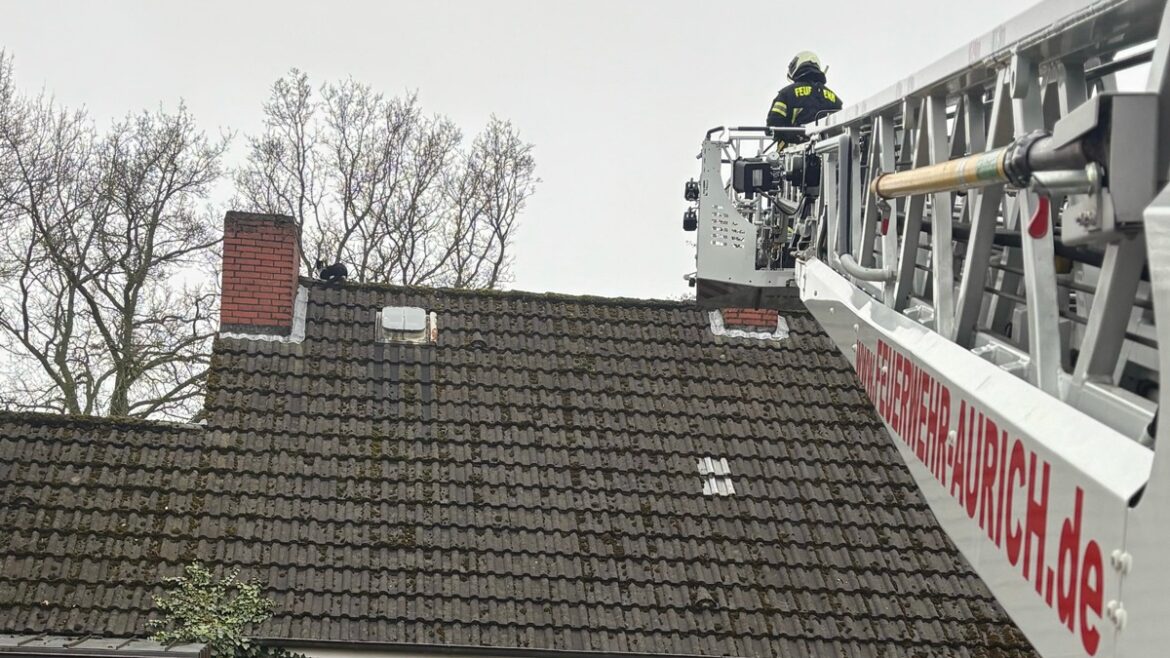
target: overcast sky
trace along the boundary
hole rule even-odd
[[[696,156],[705,129],[720,124],[759,125],[785,77],[785,65],[796,50],[813,49],[829,67],[830,84],[849,105],[885,88],[1019,13],[1030,1],[856,0],[707,2],[664,0],[342,2],[164,1],[0,1],[0,47],[14,55],[18,86],[29,92],[43,87],[65,105],[86,106],[100,123],[147,108],[173,107],[183,98],[205,130],[255,133],[261,125],[261,107],[273,81],[295,66],[307,72],[315,83],[351,76],[391,95],[417,89],[425,110],[449,115],[471,136],[494,114],[512,120],[535,149],[541,184],[522,217],[512,287],[526,290],[640,297],[675,297],[686,291],[682,276],[694,270],[693,249],[681,227],[683,181],[698,174]],[[242,153],[243,140],[237,136],[235,155]]]

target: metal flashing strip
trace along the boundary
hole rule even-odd
[[[289,335],[285,336],[261,334],[229,333],[221,333],[219,337],[227,339],[255,340],[285,343],[302,343],[305,337],[305,327],[307,312],[308,290],[302,285],[298,285],[297,293],[294,302],[292,325]]]
[[[736,494],[731,477],[729,466],[726,458],[720,458],[704,457],[698,461],[698,471],[704,480],[703,495],[712,495],[727,496]]]

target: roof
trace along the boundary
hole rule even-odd
[[[780,342],[714,337],[706,313],[684,303],[302,283],[310,288],[304,343],[220,339],[215,347],[204,427],[9,414],[0,416],[0,525],[13,531],[0,534],[0,632],[141,635],[160,581],[196,558],[264,580],[278,611],[258,632],[276,638],[718,656],[888,655],[1031,656],[1029,645],[940,529],[845,361],[796,299],[783,312],[792,334]],[[438,345],[385,345],[373,341],[374,313],[384,305],[420,306],[439,315]],[[705,457],[727,459],[735,495],[704,495],[698,464]]]

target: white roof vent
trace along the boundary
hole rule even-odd
[[[381,323],[384,330],[391,331],[422,331],[426,328],[427,317],[424,309],[416,307],[383,307],[381,315]]]
[[[437,342],[437,315],[433,312],[428,314],[424,309],[416,307],[388,306],[378,311],[376,320],[379,340],[383,342],[431,343]]]

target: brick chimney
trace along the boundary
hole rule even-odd
[[[296,224],[291,216],[230,211],[225,215],[224,230],[220,332],[288,336],[292,330],[295,300],[297,292],[300,255]]]
[[[778,321],[778,311],[771,309],[723,308],[721,312],[724,327],[728,330],[742,330],[754,332],[772,332],[777,329]]]

